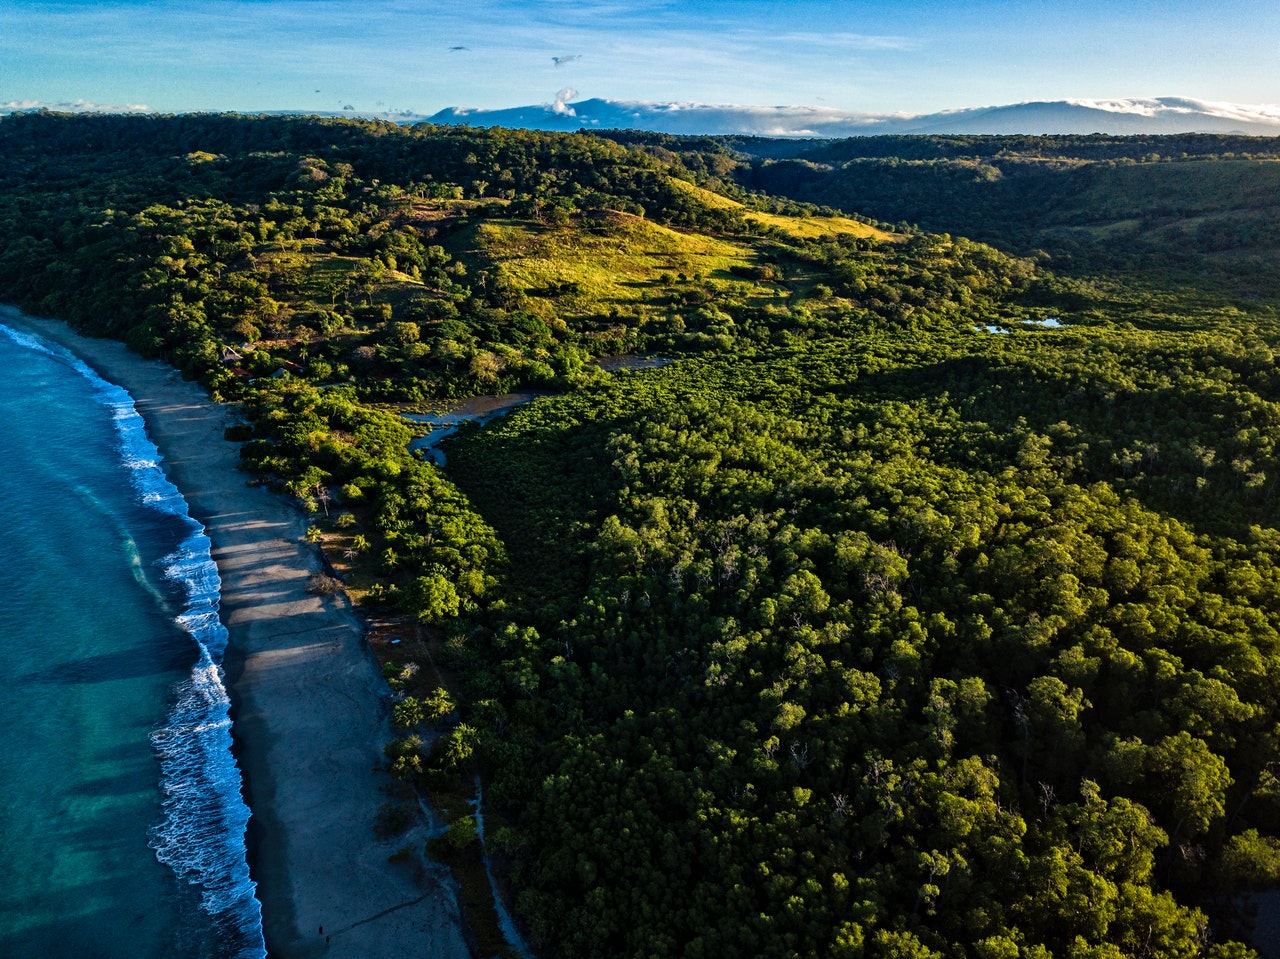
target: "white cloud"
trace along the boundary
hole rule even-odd
[[[49,101],[29,99],[0,102],[0,114],[45,110],[70,113],[147,113],[152,112],[150,107],[142,104],[99,104],[80,99],[72,101]]]
[[[1280,104],[1241,104],[1185,98],[1123,98],[1119,99],[1070,99],[1065,102],[1075,105],[1107,112],[1134,114],[1151,118],[1200,115],[1250,123],[1275,124],[1280,123]]]
[[[566,87],[557,92],[554,103],[551,108],[552,112],[561,115],[571,117],[576,115],[574,109],[568,105],[568,101],[577,97],[577,91],[570,87]]]
[[[906,36],[862,34],[836,31],[828,33],[810,32],[793,32],[770,35],[762,35],[762,39],[768,39],[774,42],[797,46],[826,47],[857,51],[913,51],[921,49],[924,45],[920,40]]]

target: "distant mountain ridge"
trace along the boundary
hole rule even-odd
[[[823,107],[722,105],[682,102],[658,102],[591,99],[571,103],[572,91],[562,91],[554,103],[493,110],[447,108],[427,118],[432,123],[571,131],[582,129],[635,129],[673,134],[748,135],[783,137],[842,137],[887,134],[1155,134],[1208,133],[1280,136],[1280,105],[1247,105],[1178,98],[1036,101],[1005,105],[951,110],[926,115],[858,113]]]
[[[880,135],[1162,135],[1198,133],[1280,136],[1280,104],[1239,104],[1177,97],[1055,100],[946,110],[929,114],[855,112],[820,106],[771,106],[599,99],[575,101],[576,91],[565,89],[551,103],[496,109],[450,107],[433,113],[370,111],[349,107],[339,111],[275,110],[246,112],[255,114],[377,118],[404,124],[426,121],[437,124],[519,128],[569,132],[580,130],[636,130],[681,135],[735,135],[787,138],[838,138]],[[44,111],[59,113],[153,113],[146,105],[104,105],[83,101],[12,100],[0,103],[0,115]]]

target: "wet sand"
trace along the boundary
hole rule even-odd
[[[250,863],[262,906],[269,955],[283,957],[335,955],[346,957],[468,957],[455,896],[441,868],[388,863],[388,856],[411,840],[421,848],[422,835],[414,832],[380,844],[371,827],[382,801],[381,747],[390,737],[382,695],[386,687],[362,640],[361,626],[343,599],[322,599],[305,592],[309,576],[320,567],[315,550],[301,542],[306,519],[279,495],[246,485],[246,475],[238,470],[238,445],[224,440],[227,410],[209,401],[203,390],[160,362],[141,359],[119,343],[80,337],[62,323],[25,317],[5,309],[3,321],[27,327],[73,351],[108,380],[129,390],[163,459],[166,472],[188,501],[192,516],[206,526],[222,581],[221,616],[230,633],[226,670],[233,701],[234,731],[250,809]]]

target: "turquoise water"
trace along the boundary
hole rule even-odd
[[[129,397],[59,348],[0,323],[0,647],[0,797],[0,956],[142,958],[153,957],[263,957],[260,907],[245,863],[244,830],[248,817],[230,747],[227,697],[218,667],[227,636],[215,613],[219,583],[201,527],[187,516],[186,503],[166,479]]]

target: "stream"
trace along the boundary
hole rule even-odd
[[[485,841],[482,783],[478,774],[475,778],[476,797],[468,803],[475,809],[474,817],[477,833],[481,845],[483,859],[493,899],[493,904],[499,920],[499,926],[508,943],[521,959],[534,959],[534,954],[519,932],[499,890]]]
[[[430,427],[426,434],[413,440],[408,447],[410,451],[422,450],[424,460],[444,467],[447,458],[440,446],[443,440],[452,435],[465,423],[474,422],[482,425],[542,396],[555,395],[545,391],[522,391],[512,393],[476,396],[456,402],[443,411],[430,413],[403,413],[403,418]],[[667,366],[674,362],[673,358],[652,354],[627,353],[598,358],[590,362],[606,372],[655,369]]]
[[[459,402],[442,412],[421,414],[413,413],[402,414],[406,420],[429,426],[429,431],[409,444],[409,451],[422,450],[424,459],[440,466],[445,465],[445,453],[440,447],[441,441],[454,434],[464,423],[473,422],[484,424],[504,414],[541,396],[552,395],[546,392],[526,391],[504,394],[472,397]]]
[[[439,445],[466,423],[474,422],[482,425],[540,397],[553,395],[544,391],[524,391],[473,397],[455,403],[442,411],[430,413],[402,413],[405,419],[428,427],[428,432],[409,443],[409,451],[421,450],[424,459],[440,466],[445,466],[446,455]],[[484,846],[484,815],[481,780],[476,776],[476,796],[472,802],[477,830],[483,850],[483,858],[501,931],[513,951],[522,959],[534,959],[533,953],[521,937],[500,893],[487,850]],[[591,362],[606,372],[662,368],[674,362],[671,358],[650,354],[621,354],[597,359]],[[438,835],[442,824],[432,808],[423,802],[422,806],[432,835]]]

